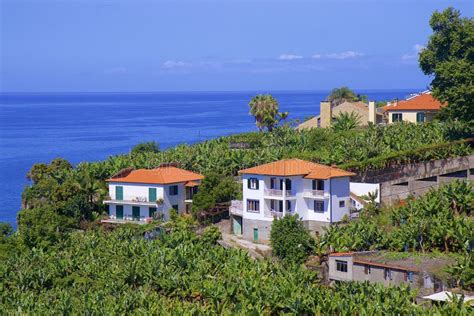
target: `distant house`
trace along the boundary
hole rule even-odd
[[[376,108],[375,103],[371,101],[367,104],[363,102],[350,102],[346,101],[336,106],[332,106],[330,102],[320,102],[320,115],[314,117],[304,122],[297,127],[298,130],[313,128],[327,127],[330,126],[333,120],[342,113],[350,113],[352,112],[358,115],[359,119],[359,126],[366,126],[371,122],[375,124],[382,123],[383,115],[382,109]]]
[[[297,214],[309,230],[321,232],[323,227],[342,220],[345,216],[349,216],[350,204],[349,178],[355,174],[340,169],[298,159],[286,159],[239,171],[243,179],[243,201],[233,201],[230,210],[233,232],[237,235],[242,235],[244,239],[251,240],[255,242],[265,242],[269,240],[271,226],[273,219],[288,215]]]
[[[180,213],[189,212],[192,202],[193,195],[197,192],[197,188],[204,177],[202,175],[172,166],[163,166],[155,169],[146,169],[130,170],[122,172],[107,180],[109,187],[109,198],[103,202],[109,206],[109,219],[104,221],[118,222],[125,221],[145,222],[149,219],[158,217],[168,221],[169,217],[169,210],[174,209]]]
[[[383,107],[387,122],[390,124],[395,122],[404,121],[415,123],[421,123],[431,121],[444,105],[441,102],[433,97],[429,90],[418,95],[413,96],[404,100],[392,102]]]
[[[393,253],[381,251],[376,251],[372,252],[360,252],[334,253],[329,256],[329,281],[366,281],[383,284],[387,286],[392,285],[407,285],[413,288],[419,289],[420,293],[425,295],[441,291],[448,288],[449,277],[443,269],[456,262],[452,258],[445,256],[434,257],[429,255],[402,253]]]

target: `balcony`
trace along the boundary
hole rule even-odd
[[[266,209],[264,213],[264,216],[268,218],[282,218],[284,213],[282,211],[272,210]],[[293,215],[296,213],[293,211],[288,211],[287,210],[286,215]]]
[[[305,189],[303,193],[304,197],[315,198],[324,198],[328,197],[324,190],[317,190]]]
[[[230,214],[236,215],[239,216],[243,216],[243,201],[237,200],[232,200],[229,209]]]
[[[125,195],[120,199],[113,199],[109,196],[102,202],[105,204],[117,204],[138,205],[154,206],[153,207],[159,206],[156,200],[154,201],[149,201],[148,197],[143,196]],[[161,200],[163,199],[159,199],[157,200]]]
[[[135,224],[146,224],[152,221],[153,219],[149,217],[142,216],[138,217],[134,217],[130,215],[124,215],[123,218],[118,218],[114,215],[112,215],[105,219],[101,220],[101,223],[120,224],[134,223]]]
[[[284,190],[272,189],[265,189],[264,191],[264,195],[266,196],[279,197],[283,197]],[[294,196],[294,194],[292,190],[286,190],[285,195],[287,197]]]

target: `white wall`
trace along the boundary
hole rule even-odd
[[[324,181],[324,197],[310,198],[305,196],[305,190],[312,190],[312,180],[304,178],[300,176],[294,176],[292,177],[276,177],[277,189],[280,189],[279,184],[280,179],[291,179],[292,183],[292,191],[296,194],[291,198],[287,197],[284,202],[286,206],[286,200],[290,200],[292,209],[303,220],[308,220],[324,222],[336,222],[341,220],[346,214],[349,215],[350,204],[349,193],[349,177],[337,178]],[[265,199],[264,190],[270,188],[270,180],[273,176],[252,175],[243,174],[243,217],[247,219],[272,221],[272,217],[265,216],[265,210],[270,211],[270,199]],[[247,212],[247,200],[260,200],[260,213]],[[259,182],[259,190],[248,189],[247,185],[249,178],[257,178]],[[314,212],[314,200],[324,201],[324,212]],[[339,201],[344,200],[345,206],[339,208]],[[284,198],[275,196],[271,198],[277,201]],[[330,198],[330,191],[332,195]]]
[[[330,179],[331,204],[331,222],[337,222],[341,221],[344,215],[350,216],[350,204],[349,177],[342,177],[340,178],[334,178]],[[344,201],[344,207],[340,207],[339,204],[340,201]]]
[[[369,193],[373,193],[377,191],[377,197],[376,202],[380,204],[380,184],[378,183],[366,183],[354,182],[350,182],[350,192],[351,192],[356,195],[359,196],[367,195]]]
[[[178,205],[178,211],[181,213],[186,211],[185,203],[186,193],[186,187],[184,186],[184,182],[180,183],[164,185],[156,184],[125,183],[124,183],[114,182],[109,182],[109,194],[112,200],[116,200],[115,191],[116,186],[123,186],[123,194],[124,200],[131,200],[137,197],[144,197],[148,202],[149,188],[157,188],[157,199],[163,198],[163,203],[162,208],[164,211],[165,220],[169,220],[169,211],[174,205]],[[178,195],[173,196],[169,194],[169,187],[174,185],[178,185]],[[130,210],[130,217],[132,213],[132,207],[124,202],[124,217]],[[141,213],[146,214],[142,216],[148,216],[148,206],[142,206]],[[112,204],[110,210],[115,212],[115,208]]]

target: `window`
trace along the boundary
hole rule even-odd
[[[392,280],[392,270],[388,268],[385,268],[384,271],[384,279],[387,280],[387,279]]]
[[[123,200],[123,187],[121,186],[116,186],[115,189],[115,199],[118,200]]]
[[[149,192],[148,192],[149,197],[148,201],[150,202],[154,202],[157,201],[157,189],[155,188],[149,188]]]
[[[177,205],[172,205],[172,208],[177,211],[179,210],[179,205],[175,204]]]
[[[339,202],[339,207],[341,208],[345,207],[345,202],[346,201],[342,200],[340,201]]]
[[[423,112],[418,112],[416,115],[417,124],[418,123],[426,122],[425,121],[425,113]]]
[[[174,196],[178,195],[178,185],[173,185],[169,187],[169,194],[170,196]]]
[[[392,116],[392,122],[398,122],[402,121],[402,113],[393,113]]]
[[[248,181],[248,189],[257,190],[259,189],[259,182],[257,178],[249,178]]]
[[[292,210],[291,205],[291,201],[286,201],[286,208],[287,212],[291,212]]]
[[[405,275],[405,280],[408,280],[409,282],[413,282],[414,278],[414,273],[411,271],[407,271]]]
[[[322,201],[314,201],[314,212],[323,213],[324,211],[324,202]]]
[[[270,189],[276,189],[276,178],[271,178],[270,181]]]
[[[286,188],[284,188],[288,191],[292,189],[291,186],[292,186],[292,182],[291,179],[285,179],[285,184]]]
[[[371,273],[371,266],[369,265],[365,265],[364,268],[364,273],[367,275]]]
[[[149,207],[149,217],[153,218],[157,210],[157,208],[155,207]]]
[[[324,190],[324,181],[322,180],[313,180],[312,183],[312,189],[315,190]]]
[[[336,270],[340,272],[347,272],[347,262],[345,261],[336,260]]]
[[[271,211],[276,211],[275,208],[275,200],[270,200],[270,205]]]
[[[250,212],[260,212],[259,200],[247,200],[247,211]]]

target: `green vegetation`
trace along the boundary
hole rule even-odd
[[[287,216],[273,221],[271,228],[270,238],[273,254],[285,262],[298,263],[304,262],[313,249],[313,239],[310,235],[308,230],[304,227],[302,221],[298,219],[298,215],[294,215],[292,216]]]
[[[474,52],[473,48],[474,38],[474,22],[473,18],[461,18],[460,12],[452,8],[449,8],[441,12],[435,12],[430,19],[430,25],[433,31],[426,48],[421,51],[419,58],[420,67],[426,75],[434,76],[431,84],[434,97],[443,102],[447,102],[448,106],[443,109],[441,113],[444,118],[468,121],[474,120]]]
[[[455,314],[468,313],[467,308],[455,303],[429,309],[414,304],[416,294],[405,288],[385,288],[380,285],[349,283],[340,284],[332,288],[319,285],[315,274],[299,265],[286,267],[268,260],[253,260],[242,251],[225,249],[215,244],[210,232],[198,237],[184,220],[178,219],[161,238],[150,241],[143,239],[143,227],[121,227],[111,232],[96,230],[71,234],[69,239],[60,242],[50,251],[28,249],[0,265],[0,308],[4,314],[189,314],[307,314],[385,314],[388,310],[392,314]]]
[[[453,275],[461,286],[473,290],[474,283],[470,279],[474,270],[471,248],[474,243],[474,221],[472,214],[474,207],[474,190],[471,184],[465,181],[456,181],[432,190],[424,196],[417,199],[409,199],[402,205],[373,212],[362,212],[359,220],[332,226],[327,231],[320,239],[318,244],[322,253],[326,252],[330,248],[336,251],[358,251],[387,249],[401,252],[406,251],[427,253],[434,252],[455,253],[461,256],[458,265],[451,267]]]
[[[349,88],[345,86],[342,87],[333,89],[327,99],[334,106],[341,104],[347,101],[348,102],[354,102],[361,101],[367,103],[368,101],[367,96],[365,95],[357,94]]]
[[[345,131],[349,131],[355,128],[359,125],[360,121],[360,116],[355,112],[343,112],[336,116],[334,121],[332,124],[331,128],[336,131],[339,132]]]
[[[280,122],[288,117],[288,112],[279,112],[279,107],[278,102],[273,96],[269,95],[258,95],[253,97],[249,103],[250,110],[250,114],[255,117],[257,127],[261,131],[266,128],[268,131],[272,131]]]
[[[134,155],[147,152],[156,153],[157,153],[160,151],[159,146],[156,142],[152,141],[148,142],[146,142],[138,144],[132,148],[131,153],[131,155]]]

